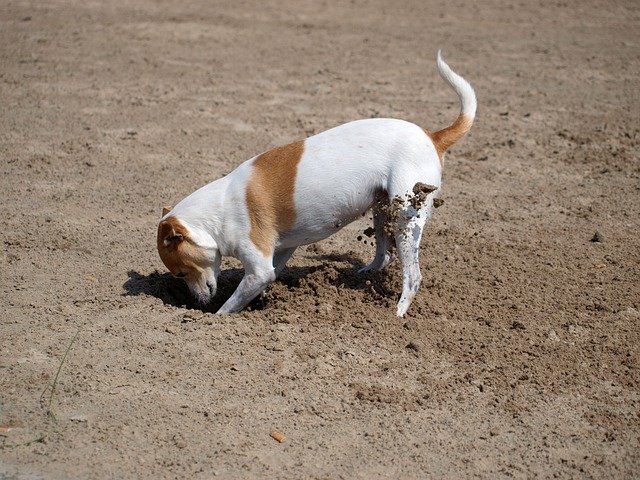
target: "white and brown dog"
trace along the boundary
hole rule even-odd
[[[165,209],[158,228],[157,245],[161,259],[173,275],[183,278],[199,302],[206,303],[215,295],[222,256],[233,256],[241,261],[245,270],[243,279],[233,294],[217,312],[221,314],[240,311],[276,279],[297,247],[327,238],[372,208],[377,246],[374,260],[361,271],[385,268],[392,258],[390,250],[393,242],[403,266],[403,290],[397,306],[397,316],[404,316],[420,286],[419,247],[424,225],[432,213],[434,199],[440,186],[444,152],[470,129],[476,112],[476,96],[470,84],[450,69],[438,51],[437,66],[442,78],[457,92],[461,107],[460,114],[452,125],[436,132],[428,132],[412,123],[395,119],[369,119],[350,122],[300,141],[276,148],[246,161],[229,174],[197,190],[171,209]],[[430,186],[417,192],[417,184]]]

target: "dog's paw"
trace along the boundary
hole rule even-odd
[[[357,272],[359,274],[366,273],[370,271],[374,271],[381,270],[387,267],[395,258],[387,253],[382,261],[375,260],[369,264],[364,267],[360,268]]]
[[[375,269],[373,265],[374,264],[370,264],[357,270],[358,275],[359,274],[363,274]]]

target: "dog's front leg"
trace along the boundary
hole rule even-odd
[[[267,258],[256,252],[246,259],[241,258],[245,271],[245,275],[237,288],[231,296],[216,313],[221,314],[235,313],[243,309],[256,297],[265,290],[268,285],[276,279],[276,275],[273,267],[271,258]]]

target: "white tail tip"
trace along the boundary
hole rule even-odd
[[[442,77],[456,92],[460,101],[460,113],[465,115],[473,119],[475,116],[477,105],[476,96],[474,90],[466,80],[452,70],[443,59],[441,50],[438,50],[437,55],[437,65],[439,72]]]

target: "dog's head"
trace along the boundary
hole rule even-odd
[[[195,237],[185,224],[173,215],[163,219],[158,226],[157,243],[158,252],[164,264],[174,276],[184,279],[190,290],[200,303],[205,304],[215,295],[217,288],[217,280],[220,270],[220,254],[216,248],[206,247],[199,245]]]

